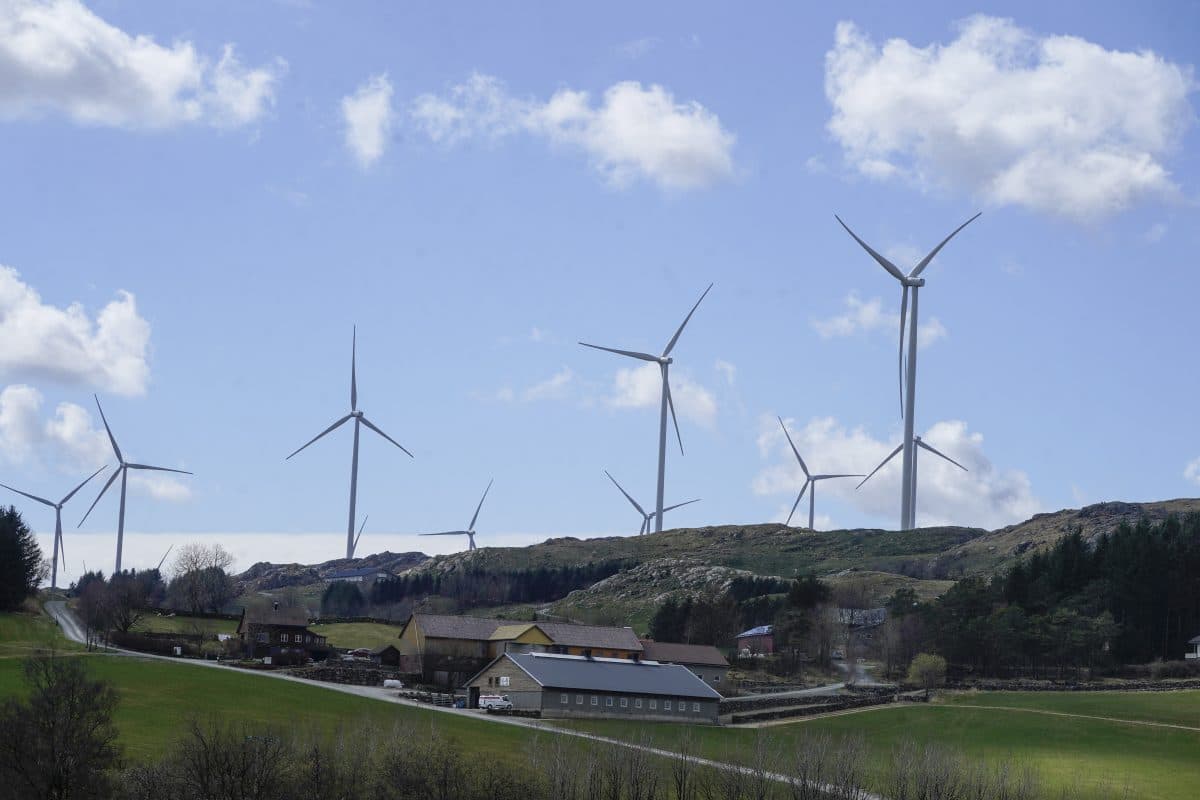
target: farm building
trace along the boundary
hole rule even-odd
[[[762,625],[743,632],[736,636],[736,646],[738,654],[755,655],[762,655],[775,653],[773,625]]]
[[[711,686],[718,687],[725,682],[729,667],[728,661],[717,648],[709,645],[699,645],[658,642],[651,640],[641,640],[644,659],[661,663],[678,664],[687,668]]]
[[[423,681],[445,686],[457,686],[489,662],[505,652],[555,652],[565,654],[632,658],[641,654],[641,644],[630,629],[540,622],[536,623],[450,615],[412,614],[399,633],[400,670],[405,673],[421,675]]]
[[[395,574],[388,570],[376,567],[366,567],[357,569],[336,571],[326,575],[323,579],[325,583],[332,583],[340,581],[359,583],[373,583],[384,580],[395,578]]]
[[[1192,649],[1192,651],[1185,653],[1185,659],[1200,659],[1200,635],[1199,635],[1189,640],[1188,644]]]
[[[244,609],[236,630],[237,636],[244,643],[247,653],[256,658],[269,657],[323,657],[329,650],[325,637],[308,631],[308,612],[302,608],[281,608],[277,602],[269,608],[258,608]]]
[[[399,650],[393,645],[390,644],[375,648],[371,653],[372,660],[381,665],[395,668],[399,666],[400,660]]]
[[[469,706],[476,707],[480,694],[504,694],[511,700],[515,709],[540,711],[546,717],[618,718],[716,723],[721,695],[687,668],[680,665],[621,658],[599,658],[535,652],[531,653],[503,653],[468,681]]]

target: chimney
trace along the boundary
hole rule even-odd
[[[278,611],[279,605],[278,601],[273,602],[273,611]]]

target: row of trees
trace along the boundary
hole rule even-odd
[[[991,676],[1062,677],[1078,673],[1110,670],[1121,665],[1181,658],[1187,640],[1200,631],[1200,514],[1123,526],[1088,543],[1078,531],[1065,537],[1048,551],[1031,555],[990,579],[966,577],[933,602],[921,603],[910,589],[899,590],[889,604],[889,616],[881,640],[882,655],[892,670],[903,668],[917,651],[931,649],[945,657],[956,670]]]
[[[716,764],[699,759],[699,741],[689,729],[662,732],[667,739],[655,742],[646,734],[624,745],[590,741],[584,746],[564,733],[538,734],[522,752],[483,762],[433,724],[420,732],[407,727],[384,732],[360,725],[333,736],[296,725],[284,731],[193,721],[160,761],[124,767],[112,718],[120,700],[110,685],[89,675],[86,660],[42,655],[25,662],[26,698],[9,698],[0,708],[0,800],[253,800],[298,800],[317,797],[344,800],[773,800],[865,800],[871,754],[862,738],[812,734],[782,743],[761,731]],[[1045,796],[1034,773],[1009,762],[987,767],[943,748],[903,746],[894,752],[890,767],[874,778],[893,800],[938,800],[981,797],[1032,800]],[[650,751],[651,747],[674,754],[667,758]]]
[[[476,566],[452,573],[438,573],[420,572],[374,583],[367,599],[372,606],[390,605],[437,596],[449,599],[460,609],[516,603],[537,603],[558,600],[575,590],[587,587],[618,572],[629,564],[621,559],[559,567],[542,567],[514,570],[494,570]]]
[[[21,607],[25,599],[35,594],[39,586],[49,571],[49,566],[44,559],[34,536],[14,506],[0,507],[0,611],[12,611]]]

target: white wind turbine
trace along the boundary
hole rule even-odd
[[[912,504],[914,494],[913,465],[915,457],[914,426],[918,320],[918,294],[925,281],[920,275],[942,248],[960,231],[980,216],[978,212],[944,239],[907,274],[864,242],[835,214],[837,221],[874,260],[900,282],[902,289],[900,320],[899,369],[902,410],[905,425],[904,440],[901,446],[903,457],[901,505],[901,530],[909,530],[914,527],[915,517]],[[911,289],[911,320],[907,319],[910,290]],[[907,336],[907,371],[905,367],[905,351]]]
[[[633,506],[643,518],[642,526],[639,531],[639,535],[646,534],[649,530],[651,520],[656,518],[658,512],[647,513],[639,503],[627,492],[623,488],[609,472],[605,469],[605,473],[611,481]],[[699,502],[699,498],[691,500],[663,508],[664,513],[692,503]]]
[[[475,541],[475,526],[484,501],[495,479],[491,480],[486,488],[466,530],[461,530],[419,534],[420,536],[426,536],[466,535],[468,538],[468,550],[472,551],[477,549]]]
[[[101,467],[77,486],[57,503],[19,490],[4,484],[0,484],[4,488],[47,506],[54,508],[56,513],[56,519],[51,570],[51,589],[57,589],[57,571],[60,555],[64,570],[66,566],[65,555],[65,547],[63,540],[61,514],[62,508],[84,485],[106,468]]]
[[[163,471],[190,475],[194,473],[183,470],[126,462],[116,442],[97,397],[93,395],[95,400],[112,447],[118,462],[118,468],[108,480],[81,520],[78,526],[81,526],[119,474],[121,480],[116,555],[114,575],[121,572],[126,501],[127,477],[129,470]]]
[[[600,346],[583,342],[578,343],[584,346],[658,364],[660,369],[662,385],[661,393],[656,505],[656,510],[654,515],[656,532],[661,532],[664,510],[664,501],[667,425],[667,414],[669,409],[676,432],[682,456],[683,446],[671,395],[668,374],[670,364],[674,362],[670,355],[686,325],[714,284],[710,283],[669,341],[660,356]]]
[[[365,417],[363,412],[357,409],[356,364],[356,326],[352,338],[352,364],[350,393],[351,409],[349,413],[338,420],[305,444],[287,456],[288,460],[349,420],[354,419],[353,447],[351,469],[348,525],[347,530],[346,558],[353,558],[357,541],[355,535],[356,505],[360,430],[361,426],[365,426],[378,434],[411,457],[413,454],[389,436]]]
[[[786,426],[780,416],[778,418],[788,442],[799,463],[806,477],[806,480],[799,493],[785,524],[790,526],[790,521],[806,491],[810,489],[809,520],[808,527],[810,531],[814,530],[816,484],[820,481],[830,479],[852,477],[861,477],[861,474],[820,474],[814,475],[810,473],[803,459],[791,438]]]
[[[912,510],[914,527],[916,521],[917,481],[918,463],[917,452],[915,449],[912,467],[912,477],[910,501],[910,506]],[[927,443],[919,436],[914,436],[915,448],[924,449],[934,454],[965,471],[970,471],[964,466]],[[904,444],[900,444],[872,470],[856,488],[856,490],[864,484],[902,450]]]

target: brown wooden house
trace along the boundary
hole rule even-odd
[[[244,609],[237,627],[237,635],[244,645],[246,654],[254,658],[272,657],[272,659],[287,658],[323,658],[330,652],[325,637],[308,631],[308,614],[306,608],[282,608],[275,602],[271,607]]]

